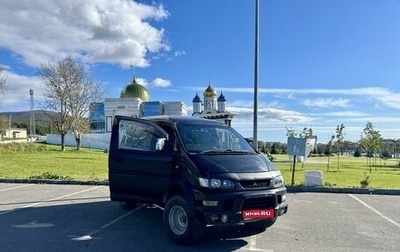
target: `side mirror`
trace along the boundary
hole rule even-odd
[[[162,151],[165,145],[166,138],[158,138],[156,142],[156,146],[155,147],[156,151]]]

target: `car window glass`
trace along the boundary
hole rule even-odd
[[[254,152],[254,149],[235,131],[232,128],[223,126],[215,125],[202,125],[180,124],[178,126],[178,130],[183,143],[188,151],[193,152],[201,152],[209,150],[224,150],[237,151]]]
[[[177,148],[176,141],[173,129],[168,125],[160,124],[159,126],[166,132],[168,133],[168,138],[167,136],[166,144],[164,150],[167,152],[177,151]]]
[[[131,149],[147,151],[155,151],[155,144],[157,140],[158,136],[154,132],[154,126],[127,120],[121,120],[119,123],[119,148],[124,149]]]

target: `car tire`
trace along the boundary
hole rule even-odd
[[[203,236],[204,232],[204,226],[197,222],[194,218],[189,212],[188,206],[186,201],[183,197],[179,196],[172,196],[168,201],[165,206],[164,210],[163,219],[164,225],[168,235],[175,243],[183,245],[188,245],[196,242]]]

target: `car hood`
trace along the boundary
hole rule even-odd
[[[234,155],[226,154],[214,155],[198,154],[192,156],[194,163],[200,168],[211,176],[223,173],[263,173],[273,171],[277,171],[277,169],[272,163],[268,161],[264,155],[260,154],[248,154]]]

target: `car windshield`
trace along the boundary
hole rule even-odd
[[[223,124],[219,125],[209,125],[203,124],[199,125],[187,124],[179,124],[177,126],[179,134],[184,146],[188,152],[208,154],[225,152],[233,154],[238,153],[255,153],[255,151],[249,143],[238,133],[233,129]]]

